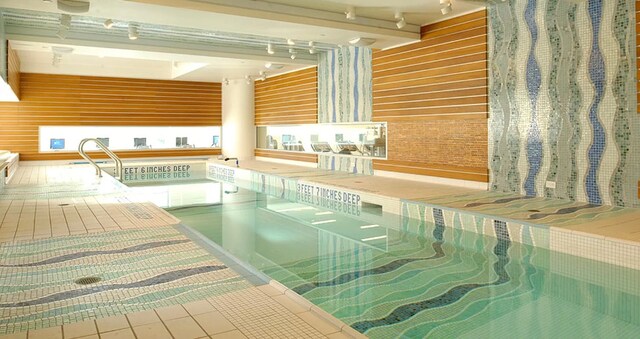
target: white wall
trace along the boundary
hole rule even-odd
[[[254,83],[248,84],[243,80],[231,80],[228,85],[222,85],[222,151],[225,156],[230,157],[236,157],[241,160],[254,159],[255,135]]]

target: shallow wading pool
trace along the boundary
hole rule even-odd
[[[445,226],[441,210],[432,209],[434,224],[390,214],[376,215],[360,208],[339,210],[310,205],[211,181],[200,180],[170,185],[154,184],[133,188],[154,193],[161,205],[186,225],[220,246],[244,263],[266,274],[369,337],[376,338],[406,337],[463,338],[512,338],[517,337],[600,338],[604,337],[631,338],[640,333],[640,271],[559,253],[511,241],[507,226],[497,220],[493,225],[497,238]]]

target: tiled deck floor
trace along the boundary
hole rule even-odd
[[[22,166],[0,197],[0,338],[310,338],[346,338],[361,335],[350,328],[327,320],[279,290],[237,271],[242,268],[225,265],[173,228],[179,221],[151,203],[133,203],[126,198],[126,189],[109,177],[98,179],[88,166]],[[85,287],[75,284],[73,280],[85,276],[100,276],[103,281]]]

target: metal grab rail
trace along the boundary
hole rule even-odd
[[[88,156],[84,150],[84,146],[87,142],[92,141],[112,159],[115,163],[115,179],[122,181],[122,162],[120,158],[113,152],[101,141],[95,138],[86,138],[79,143],[78,150],[79,153],[83,158],[94,166],[96,170],[96,175],[102,178],[101,169],[95,161]]]

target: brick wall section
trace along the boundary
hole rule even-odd
[[[484,182],[488,182],[488,130],[487,21],[486,10],[469,14],[422,27],[422,39],[418,43],[373,53],[373,121],[386,121],[388,125],[388,160],[375,160],[373,169]]]
[[[436,120],[430,121],[396,122],[388,124],[388,131],[389,139],[388,148],[389,160],[396,160],[438,165],[466,167],[482,167],[487,165],[487,119],[475,119],[473,120]]]

